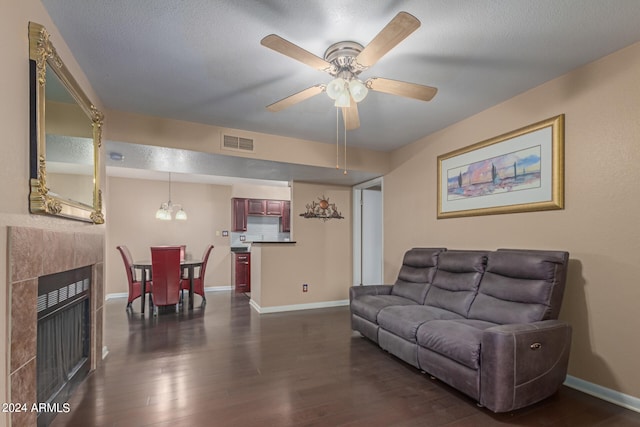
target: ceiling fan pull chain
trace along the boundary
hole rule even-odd
[[[346,118],[345,116],[344,131],[344,170],[343,174],[347,176],[347,138],[346,140],[347,132],[347,127]]]
[[[336,106],[336,169],[339,169],[339,118],[339,110]]]

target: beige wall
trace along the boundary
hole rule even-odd
[[[292,188],[292,210],[291,215],[294,245],[271,244],[255,245],[252,249],[252,280],[255,269],[260,269],[260,288],[257,294],[252,293],[252,297],[261,308],[340,301],[348,299],[348,290],[352,281],[352,199],[350,187],[332,186],[294,182]],[[345,219],[332,219],[325,222],[319,219],[307,219],[298,215],[306,211],[305,206],[322,196],[327,197],[331,203],[335,203]],[[260,251],[260,264],[253,264],[253,251]],[[302,293],[302,286],[308,283],[308,292]]]
[[[7,332],[9,327],[7,303],[8,292],[7,279],[8,274],[6,238],[8,226],[20,226],[64,230],[79,230],[100,233],[104,233],[104,226],[93,226],[79,222],[40,216],[28,215],[29,169],[29,65],[28,22],[33,21],[42,24],[46,27],[57,50],[76,79],[92,101],[101,109],[101,104],[59,33],[39,0],[22,0],[17,2],[3,1],[0,16],[0,40],[2,40],[2,65],[0,73],[0,92],[2,96],[0,103],[0,128],[2,132],[0,143],[2,154],[0,173],[0,192],[2,199],[0,206],[0,279],[3,287],[0,293],[0,306],[5,308],[2,315],[4,320],[0,329],[0,402],[10,402],[12,397],[8,396],[7,369]],[[7,414],[1,413],[0,418],[0,427],[8,424]]]
[[[268,199],[275,200],[291,200],[291,189],[287,186],[272,186],[260,185],[238,184],[234,184],[232,187],[232,197],[243,198]]]
[[[176,120],[165,119],[117,111],[108,111],[109,139],[124,142],[184,149],[203,152],[253,158],[281,162],[335,168],[336,162],[335,145],[274,135],[239,130]],[[349,169],[361,170],[383,174],[389,170],[388,155],[382,152],[365,149],[348,148]],[[238,151],[221,150],[221,134],[226,134],[254,139],[254,152],[247,153]]]
[[[629,47],[478,114],[394,152],[392,156],[392,170],[384,180],[385,274],[387,282],[395,279],[404,250],[414,246],[437,246],[486,249],[508,247],[563,249],[571,252],[569,277],[560,318],[572,323],[574,333],[569,371],[570,375],[640,398],[640,377],[637,365],[640,352],[638,305],[640,298],[638,275],[640,248],[640,228],[636,220],[640,209],[639,170],[640,158],[640,43]],[[562,113],[566,114],[565,147],[566,209],[557,211],[436,220],[436,160],[438,155]]]
[[[155,214],[161,203],[168,201],[169,181],[161,181],[108,177],[108,189],[106,270],[106,294],[127,293],[127,279],[120,254],[115,248],[120,245],[128,246],[135,260],[150,259],[150,246],[187,244],[187,254],[199,260],[208,244],[213,244],[214,248],[209,259],[205,280],[205,287],[231,286],[231,263],[229,237],[222,237],[221,231],[230,230],[231,220],[231,186],[175,182],[171,183],[172,202],[182,205],[188,216],[188,221],[164,221],[155,219]],[[139,306],[133,308],[138,311]]]

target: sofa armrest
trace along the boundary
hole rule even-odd
[[[354,286],[350,287],[349,294],[349,298],[352,302],[354,298],[365,295],[390,295],[393,285],[369,285],[367,286]]]
[[[502,325],[486,329],[482,334],[481,351],[480,403],[495,412],[504,412],[514,410],[537,402],[555,393],[566,377],[571,341],[571,325],[557,319],[523,324]]]

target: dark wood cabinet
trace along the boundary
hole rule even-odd
[[[233,211],[232,213],[233,223],[232,231],[246,231],[247,229],[248,200],[239,198],[232,199]]]
[[[290,201],[282,201],[282,211],[281,228],[281,232],[290,232],[290,220],[291,216],[290,209]]]
[[[248,199],[248,215],[257,215],[262,216],[266,215],[266,200],[262,199]]]
[[[247,231],[247,216],[267,216],[282,217],[281,232],[290,232],[290,201],[279,200],[257,199],[233,198],[232,227],[232,231]]]
[[[234,270],[235,275],[234,280],[236,293],[250,292],[251,288],[251,264],[250,260],[251,258],[250,253],[235,253]]]
[[[281,216],[282,214],[282,204],[283,202],[279,200],[265,200],[266,206],[266,215],[269,216]]]

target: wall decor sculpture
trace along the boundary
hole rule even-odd
[[[310,204],[306,204],[306,211],[299,215],[305,218],[317,218],[326,221],[330,219],[342,219],[344,218],[338,210],[335,203],[330,203],[328,198],[323,195],[322,197],[318,197],[318,202],[314,201],[313,200]]]

